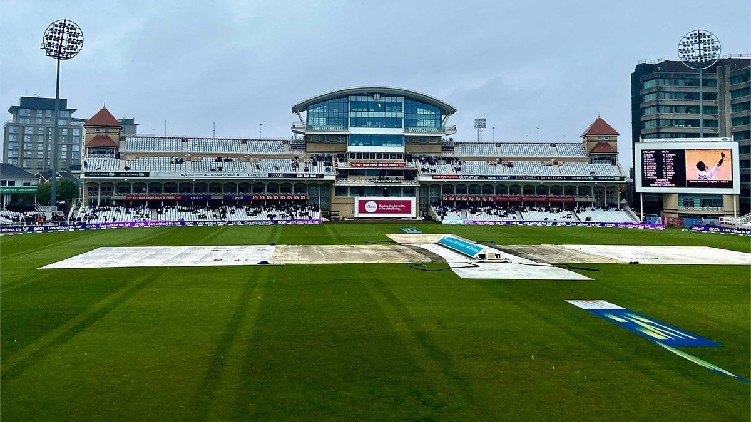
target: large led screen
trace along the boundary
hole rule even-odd
[[[636,150],[638,167],[636,176],[637,192],[687,193],[692,192],[721,193],[739,193],[738,156],[737,144],[729,142],[642,142],[637,144]]]

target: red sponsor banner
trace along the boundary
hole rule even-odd
[[[181,194],[128,194],[124,196],[126,200],[181,200],[184,196]]]
[[[355,161],[351,161],[348,163],[350,167],[362,167],[385,168],[401,168],[405,167],[405,163],[400,161],[398,162],[366,161],[361,162]]]
[[[435,174],[431,175],[432,180],[433,179],[458,179],[461,177],[457,174],[442,174],[444,175],[438,174]]]
[[[415,198],[406,198],[369,197],[365,198],[356,198],[355,209],[355,217],[415,217]]]
[[[309,198],[306,194],[263,194],[259,195],[237,194],[185,194],[129,194],[125,195],[125,200],[200,200],[215,199],[238,200],[306,200]]]
[[[307,195],[303,194],[268,194],[266,195],[253,195],[249,198],[252,200],[308,200]]]
[[[576,202],[576,197],[572,196],[543,196],[539,195],[521,196],[505,196],[483,195],[454,195],[449,194],[445,195],[442,195],[442,200],[447,201],[474,202]]]

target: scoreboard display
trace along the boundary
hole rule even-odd
[[[637,142],[635,150],[637,161],[636,187],[638,192],[687,193],[722,193],[731,194],[740,192],[737,143],[729,142],[700,140],[692,142],[680,141]]]

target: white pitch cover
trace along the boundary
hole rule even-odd
[[[567,300],[567,302],[582,309],[626,309],[622,307],[603,300]]]

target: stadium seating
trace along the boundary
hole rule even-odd
[[[456,143],[454,151],[457,156],[468,157],[493,157],[498,158],[501,154],[501,149],[494,143],[463,143]]]
[[[484,206],[482,207],[470,207],[467,211],[467,219],[481,221],[507,221],[520,220],[521,218],[516,209],[509,209],[499,206]]]
[[[584,157],[587,155],[583,145],[580,143],[556,143],[555,149],[557,152],[556,157]]]
[[[521,211],[523,221],[579,221],[577,217],[573,212],[559,209],[549,209],[528,207]]]
[[[220,157],[213,158],[207,157],[202,158],[191,162],[193,172],[230,172],[234,173],[241,172],[243,173],[248,171],[247,163],[236,158]]]
[[[248,148],[248,153],[252,154],[267,155],[281,154],[290,153],[291,151],[284,143],[282,140],[248,140],[247,144]]]
[[[186,142],[187,151],[191,152],[210,153],[239,153],[244,152],[244,145],[240,139],[214,138],[187,138],[185,144]]]
[[[230,138],[196,138],[174,137],[138,136],[123,136],[120,142],[120,152],[169,152],[176,153],[181,152],[214,154],[215,153],[237,154],[242,153],[272,155],[290,153],[290,149],[284,140],[269,140]]]
[[[186,171],[184,159],[176,157],[138,157],[138,158],[126,160],[124,170],[129,171],[149,171],[161,173],[177,173]]]
[[[592,222],[639,222],[632,218],[626,211],[615,209],[607,209],[593,208],[587,207],[589,208],[584,208],[577,211],[577,215],[581,221]]]
[[[431,208],[432,213],[438,221],[449,220],[461,220],[465,219],[466,215],[466,210],[462,210],[443,206],[437,205],[433,205]]]
[[[139,136],[126,136],[121,138],[120,149],[121,152],[178,152],[182,151],[182,138],[168,137],[170,138],[161,137]]]
[[[84,161],[83,166],[84,171],[114,171],[119,170],[120,163],[119,159],[113,156],[109,155],[88,155]]]
[[[0,224],[16,224],[24,222],[25,218],[25,214],[21,212],[12,211],[4,210],[0,210]]]
[[[113,222],[151,221],[151,210],[144,207],[135,208],[121,207],[123,206],[111,207],[106,206],[104,207],[82,207],[75,213],[74,220],[78,222],[98,223]]]
[[[275,205],[260,205],[254,206],[232,205],[213,208],[204,206],[178,206],[174,205],[152,208],[141,207],[131,208],[121,206],[87,207],[82,207],[75,212],[72,222],[102,223],[123,222],[156,221],[160,222],[197,221],[219,221],[223,222],[232,221],[236,222],[249,221],[280,221],[301,219],[305,220],[320,219],[322,215],[317,205],[301,204],[277,204]]]
[[[568,176],[621,176],[617,166],[606,164],[594,164],[582,162],[564,162],[559,165],[559,168],[561,175]]]
[[[268,173],[276,173],[280,172],[285,173],[292,173],[298,171],[299,165],[295,160],[284,158],[281,159],[277,158],[260,158],[255,164],[255,169]]]

